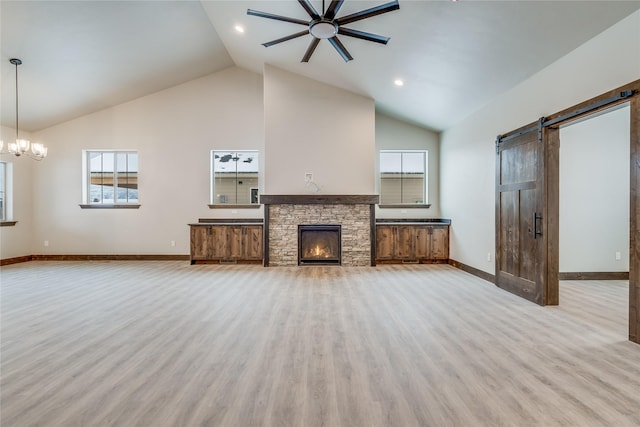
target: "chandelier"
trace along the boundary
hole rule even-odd
[[[15,82],[16,94],[15,98],[16,104],[16,122],[15,126],[16,132],[16,138],[15,142],[9,143],[7,145],[7,151],[4,151],[4,142],[0,140],[0,154],[13,154],[18,157],[24,155],[39,161],[44,159],[47,154],[47,147],[40,143],[32,143],[28,140],[22,139],[19,138],[18,90],[18,65],[22,64],[21,59],[13,58],[9,60],[11,64],[15,65]]]

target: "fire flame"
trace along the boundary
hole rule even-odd
[[[330,251],[324,246],[317,245],[314,247],[309,249],[308,251],[308,255],[314,257],[318,258],[319,257],[329,258],[331,255]]]

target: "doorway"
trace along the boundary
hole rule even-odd
[[[624,103],[598,113],[561,125],[559,136],[559,288],[561,309],[576,317],[593,324],[605,327],[613,332],[626,334],[628,317],[629,226],[630,174],[629,162],[630,150],[630,103]]]
[[[559,216],[560,229],[559,236],[559,265],[560,279],[603,278],[616,277],[615,273],[629,273],[629,192],[630,170],[628,166],[630,132],[630,106],[626,103],[581,120],[568,123],[560,127]]]
[[[640,79],[626,85],[576,105],[506,134],[497,136],[496,145],[496,285],[543,305],[558,305],[559,278],[559,127],[571,122],[606,110],[621,104],[628,104],[630,109],[629,154],[627,167],[630,171],[629,180],[629,303],[629,340],[640,344],[640,95]],[[513,253],[508,259],[519,260],[529,252],[543,255],[532,257],[536,274],[527,286],[534,291],[523,294],[510,289],[513,277],[519,272],[518,268],[509,269],[513,264],[506,263],[502,248],[505,242],[509,243],[508,247]],[[523,139],[525,134],[537,132],[538,149],[530,150],[532,155],[519,158],[517,162],[510,162],[503,154],[512,144],[513,140]],[[534,162],[539,173],[534,179],[516,183],[516,187],[503,183],[503,171],[520,167],[517,163],[522,160]],[[503,196],[510,191],[519,191],[534,185],[538,202],[530,204],[535,209],[522,209],[521,196],[513,197],[515,204],[503,203]],[[528,244],[534,245],[537,249],[529,251]],[[531,219],[528,225],[526,219],[528,214]]]

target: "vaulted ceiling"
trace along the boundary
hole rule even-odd
[[[400,0],[400,9],[350,24],[350,28],[391,37],[387,46],[345,36],[339,38],[355,60],[346,63],[326,40],[321,41],[308,64],[300,62],[312,37],[307,35],[266,48],[260,44],[306,29],[301,25],[246,15],[248,8],[309,21],[309,17],[298,1],[0,1],[1,40],[1,117],[3,126],[15,125],[15,69],[8,59],[18,57],[24,62],[19,68],[20,128],[35,131],[206,75],[234,65],[260,73],[266,63],[375,99],[376,108],[390,115],[436,130],[446,129],[498,96],[640,8],[640,1],[414,1]],[[342,16],[385,3],[381,1],[346,0],[336,16]],[[314,7],[321,12],[323,1],[312,0]],[[399,88],[392,83],[400,77],[405,85]],[[244,34],[235,30],[235,25],[243,26]]]

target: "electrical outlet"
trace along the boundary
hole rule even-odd
[[[487,255],[487,262],[491,262],[491,252],[488,252]]]
[[[231,212],[233,214],[237,214],[238,212],[238,210],[234,209],[232,209]]]
[[[621,251],[620,253],[619,251],[615,253],[615,258],[617,261],[621,260]]]
[[[313,180],[313,173],[305,173],[305,182],[312,182]]]
[[[170,246],[173,247],[177,246],[176,245],[176,244],[175,240],[171,240],[170,242]]]
[[[47,240],[46,239],[43,243],[45,247],[48,247],[49,245],[49,241]]]

